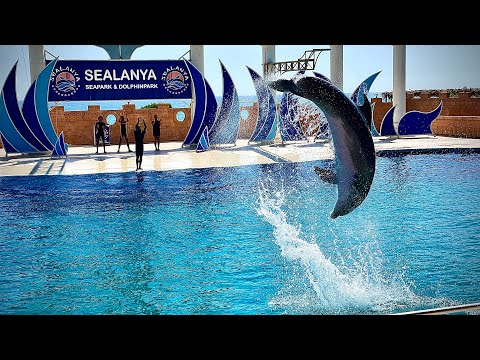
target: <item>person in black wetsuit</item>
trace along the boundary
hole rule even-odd
[[[153,130],[154,141],[155,147],[155,151],[159,151],[160,141],[160,126],[161,122],[159,118],[158,120],[156,113],[154,116],[154,120],[152,120]]]
[[[143,132],[141,129],[139,124],[140,120],[140,118],[139,117],[137,123],[135,126],[134,135],[135,139],[136,155],[136,164],[137,166],[136,171],[138,170],[142,170],[141,166],[143,158],[144,143],[143,143],[146,130],[147,127],[144,118],[143,121],[144,127]]]
[[[123,138],[125,138],[127,146],[129,152],[133,152],[132,151],[129,146],[127,131],[127,122],[129,121],[128,116],[125,120],[125,118],[122,114],[120,117],[121,132],[118,149],[117,152],[120,152],[120,148],[121,144]]]
[[[99,141],[101,137],[102,139],[103,146],[104,150],[104,153],[106,153],[105,146],[105,133],[106,125],[104,121],[103,123],[103,117],[99,115],[98,120],[98,121],[95,126],[95,130],[96,130],[95,134],[96,142],[96,152],[98,155],[98,151]]]

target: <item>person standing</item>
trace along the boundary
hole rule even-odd
[[[106,124],[103,120],[103,116],[99,116],[97,122],[95,126],[96,150],[97,155],[98,153],[98,149],[100,137],[102,140],[104,151],[104,153],[106,153],[105,146],[105,134]]]
[[[155,151],[159,151],[160,141],[160,126],[161,122],[159,118],[158,120],[156,113],[154,116],[154,120],[152,120],[153,130],[154,141],[155,147]]]
[[[127,122],[129,121],[128,116],[125,120],[125,118],[122,114],[120,117],[121,134],[120,137],[119,144],[117,152],[120,152],[120,148],[122,141],[123,138],[125,138],[128,150],[128,152],[132,152],[132,151],[129,146],[127,131]]]
[[[137,123],[135,126],[134,135],[135,139],[136,157],[136,167],[137,165],[136,171],[138,170],[142,170],[141,166],[143,158],[144,146],[144,138],[146,131],[147,127],[144,118],[143,120],[144,128],[142,132],[139,124],[140,120],[140,118],[139,117]]]

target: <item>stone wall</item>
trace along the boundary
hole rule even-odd
[[[127,132],[130,142],[134,142],[133,131],[138,118],[145,119],[147,126],[147,130],[145,138],[145,143],[154,142],[152,122],[155,113],[161,121],[160,141],[183,141],[190,127],[191,121],[190,108],[170,108],[170,104],[159,104],[157,108],[139,109],[133,104],[124,104],[121,110],[100,110],[100,105],[90,105],[86,111],[65,111],[63,106],[53,107],[50,111],[50,116],[55,129],[58,134],[64,130],[65,142],[71,145],[92,145],[94,142],[93,128],[101,114],[106,122],[106,118],[109,114],[113,114],[117,119],[116,123],[110,127],[110,143],[117,145],[120,137],[120,125],[119,123],[120,115],[126,116],[129,120],[127,127]],[[181,121],[176,120],[176,113],[182,110],[185,114],[185,119]],[[143,130],[143,123],[140,119],[140,124]]]
[[[130,142],[134,142],[133,131],[138,117],[142,118],[146,120],[147,126],[147,132],[145,138],[145,143],[153,143],[154,139],[152,125],[153,115],[156,114],[161,121],[161,133],[160,138],[161,142],[170,141],[183,141],[188,133],[191,123],[191,108],[170,108],[170,104],[158,104],[157,108],[141,109],[137,109],[135,104],[124,104],[121,110],[101,110],[99,105],[89,105],[87,110],[71,111],[65,111],[63,106],[56,106],[50,109],[50,115],[55,131],[59,134],[64,130],[65,142],[70,145],[94,145],[94,139],[93,130],[100,114],[106,122],[107,115],[112,114],[116,117],[117,121],[114,125],[110,126],[110,143],[117,146],[120,136],[120,127],[119,123],[120,115],[126,116],[129,120],[127,127],[127,131]],[[238,138],[243,139],[249,139],[255,127],[258,111],[258,104],[254,102],[253,106],[241,106],[240,111],[244,109],[249,113],[247,119],[241,119]],[[179,111],[185,112],[185,119],[182,121],[177,121],[176,116]],[[140,121],[142,128],[144,122]],[[121,144],[125,144],[124,140]]]
[[[476,138],[480,138],[480,116],[440,116],[431,124],[432,133],[436,135],[448,136],[457,137]]]
[[[237,138],[242,139],[250,139],[251,136],[255,128],[258,114],[258,103],[254,102],[252,106],[241,106],[240,109],[241,114],[244,109],[248,112],[248,117],[245,119],[241,118],[240,122],[239,131]]]

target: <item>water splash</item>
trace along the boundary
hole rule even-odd
[[[314,240],[310,242],[302,239],[300,228],[289,223],[287,219],[287,213],[281,208],[285,201],[285,192],[283,188],[272,190],[263,179],[259,185],[259,197],[257,213],[273,226],[274,241],[280,248],[282,257],[293,263],[299,265],[313,292],[294,295],[290,292],[285,295],[272,299],[269,304],[273,306],[284,306],[301,308],[305,311],[317,313],[382,313],[397,312],[403,308],[411,308],[434,300],[415,295],[408,285],[403,280],[401,275],[395,276],[382,274],[381,249],[372,242],[359,246],[355,249],[349,249],[348,254],[342,256],[337,252],[336,260],[338,265],[334,264],[322,251]],[[338,241],[330,227],[334,243]]]

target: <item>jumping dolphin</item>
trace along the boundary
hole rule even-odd
[[[316,77],[302,77],[294,80],[283,79],[267,82],[270,87],[278,91],[289,92],[307,99],[315,103],[325,114],[331,131],[336,157],[336,177],[326,172],[320,177],[337,184],[338,198],[330,217],[334,219],[352,212],[356,208],[364,201],[370,189],[375,174],[375,150],[370,130],[367,126],[363,115],[353,101],[347,97],[344,93],[329,81]]]

